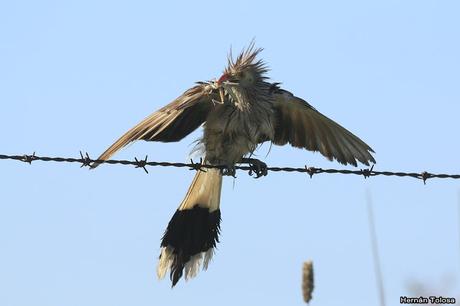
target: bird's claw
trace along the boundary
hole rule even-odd
[[[230,165],[232,166],[226,166],[221,169],[221,174],[224,176],[231,176],[235,178],[236,178],[236,169],[235,165]]]
[[[267,175],[268,173],[267,164],[257,159],[249,159],[248,162],[249,168],[250,166],[249,175],[251,175],[251,177],[254,173],[256,179]]]

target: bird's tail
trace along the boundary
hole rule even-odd
[[[219,241],[220,223],[220,199],[222,180],[222,175],[219,169],[206,169],[206,173],[198,170],[184,199],[170,221],[162,239],[161,246],[161,250],[157,270],[158,278],[163,278],[169,269],[173,287],[185,272],[185,279],[195,277],[202,263],[203,265],[203,270],[207,269],[209,262],[211,259],[216,245]]]

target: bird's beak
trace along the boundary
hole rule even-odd
[[[217,85],[219,89],[219,92],[221,103],[224,103],[224,90],[222,86],[221,86],[223,82],[224,82],[228,81],[229,77],[230,76],[226,73],[224,73],[216,82]]]

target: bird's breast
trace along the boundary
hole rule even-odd
[[[211,163],[232,165],[240,161],[243,156],[255,150],[258,144],[264,140],[273,138],[274,128],[272,124],[273,120],[273,111],[270,105],[261,106],[253,103],[249,108],[242,110],[229,105],[216,105],[214,110],[209,114],[204,127],[204,133],[202,141],[205,147],[206,157]]]

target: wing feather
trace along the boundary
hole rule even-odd
[[[305,101],[295,96],[286,90],[278,89],[273,93],[274,99],[274,106],[277,123],[275,127],[275,136],[273,142],[278,145],[283,145],[288,143],[295,147],[302,148],[312,151],[318,151],[330,160],[334,159],[343,164],[351,164],[357,167],[357,161],[366,165],[376,162],[371,154],[375,151],[359,138],[332,120],[320,113]]]
[[[186,92],[170,103],[147,117],[124,134],[103,153],[97,160],[103,161],[108,159],[119,150],[134,141],[139,140],[169,142],[179,141],[199,127],[206,119],[209,112],[212,106],[211,98],[206,83],[201,83],[186,91]],[[96,162],[92,164],[91,169],[96,167],[102,162]]]

